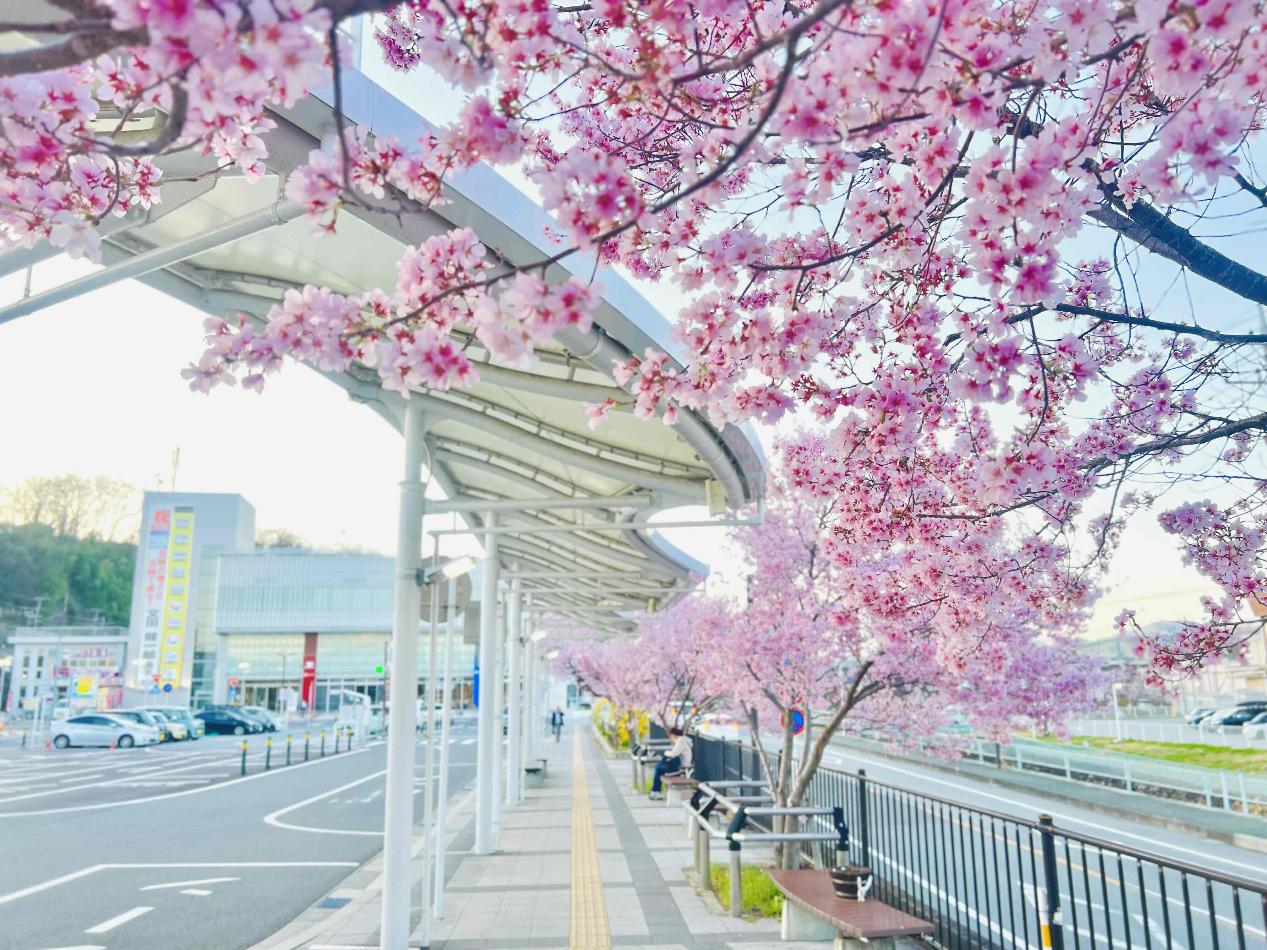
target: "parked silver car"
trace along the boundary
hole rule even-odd
[[[53,745],[60,750],[72,746],[91,746],[129,748],[135,746],[157,744],[160,740],[158,731],[151,726],[109,713],[98,712],[74,716],[54,724],[49,735]]]

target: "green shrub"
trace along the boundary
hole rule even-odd
[[[755,866],[743,866],[741,878],[742,909],[744,913],[764,917],[775,917],[780,915],[783,901],[782,896],[765,870]],[[713,891],[725,909],[730,910],[730,875],[729,866],[725,864],[711,864],[710,878]]]

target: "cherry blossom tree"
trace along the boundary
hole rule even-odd
[[[1267,279],[1225,233],[1251,234],[1267,211],[1267,184],[1255,163],[1267,84],[1267,16],[1261,0],[709,0],[686,3],[407,0],[52,0],[0,26],[21,36],[0,55],[0,249],[45,241],[92,258],[102,220],[159,199],[163,157],[193,149],[251,178],[267,168],[270,113],[327,81],[340,93],[339,22],[370,13],[383,56],[404,73],[437,73],[466,95],[458,120],[407,143],[346,127],[285,185],[321,232],[337,229],[339,209],[358,202],[404,214],[442,202],[445,178],[479,161],[520,167],[557,221],[557,251],[523,267],[505,267],[468,230],[453,229],[403,253],[395,286],[348,294],[314,286],[289,292],[260,328],[232,316],[208,324],[209,349],[186,373],[199,389],[237,379],[257,389],[288,355],[328,368],[373,365],[390,388],[465,386],[476,376],[451,331],[466,325],[503,361],[531,360],[531,345],[569,324],[588,326],[596,285],[545,281],[548,266],[578,252],[647,281],[671,282],[684,301],[676,323],[685,363],[652,351],[615,369],[641,415],[704,411],[718,420],[776,420],[795,410],[825,427],[824,450],[797,477],[820,498],[836,495],[846,533],[900,561],[948,522],[983,523],[989,537],[1031,527],[1035,558],[1098,561],[1110,555],[1125,517],[1157,503],[1159,482],[1212,477],[1226,498],[1162,511],[1163,525],[1221,592],[1175,641],[1146,643],[1160,672],[1192,668],[1239,645],[1261,624],[1243,613],[1246,600],[1267,598],[1261,444],[1267,416],[1254,394],[1267,336],[1236,324],[1245,306],[1267,305]],[[1162,289],[1189,281],[1203,309],[1172,306]],[[613,405],[591,408],[597,425]]]
[[[1082,578],[1071,576],[1053,555],[1027,538],[998,531],[999,520],[953,520],[913,526],[920,538],[869,540],[864,531],[868,486],[859,482],[819,494],[794,486],[795,475],[823,452],[821,439],[803,438],[786,445],[784,469],[775,476],[764,524],[735,531],[736,545],[748,571],[747,595],[722,625],[710,672],[714,690],[726,692],[743,709],[776,805],[800,805],[833,737],[844,727],[878,733],[889,741],[910,745],[960,722],[989,738],[1007,742],[1018,725],[1044,729],[1060,726],[1068,714],[1093,706],[1108,685],[1095,660],[1078,652],[1073,636],[1095,590]],[[803,711],[806,723],[797,750],[792,711]],[[778,749],[769,748],[765,733],[778,735]]]
[[[689,730],[702,717],[727,700],[728,690],[712,674],[724,636],[723,630],[731,618],[726,603],[695,593],[660,613],[639,615],[634,638],[594,642],[575,641],[560,650],[561,666],[583,686],[623,708],[645,710],[665,729],[673,727]]]

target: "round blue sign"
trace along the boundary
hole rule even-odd
[[[163,692],[170,693],[172,690],[172,684],[168,683],[164,684],[162,688]]]
[[[805,713],[802,709],[793,707],[790,711],[790,716],[793,734],[798,736],[804,731],[806,723]],[[782,725],[787,726],[788,714],[783,714],[781,718]]]

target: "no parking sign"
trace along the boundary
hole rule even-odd
[[[799,735],[804,731],[806,724],[806,716],[804,710],[795,707],[781,715],[781,725],[786,728],[790,714],[793,732],[794,735]]]

